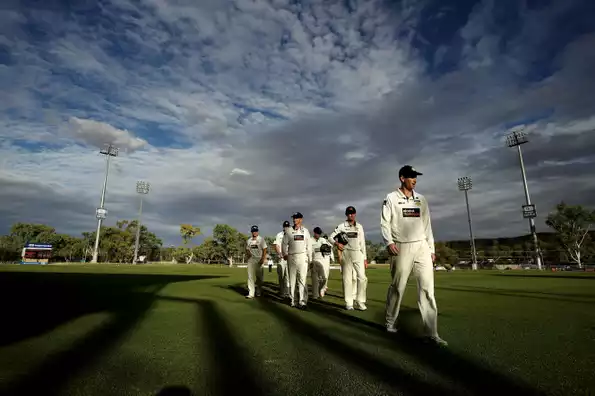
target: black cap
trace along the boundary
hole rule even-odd
[[[356,210],[354,206],[348,206],[345,210],[345,215],[353,213],[354,215],[356,212]]]
[[[251,227],[251,232],[258,232],[259,230],[258,226],[254,225]]]
[[[303,215],[299,212],[295,212],[294,214],[293,212],[292,218],[303,218]]]
[[[289,220],[288,222],[287,220],[283,222],[282,227],[285,228],[289,227],[291,226]]]
[[[404,165],[399,171],[399,177],[411,178],[415,178],[419,175],[423,175],[423,173],[418,172],[416,169],[409,165]]]
[[[313,229],[313,233],[316,234],[321,235],[322,233],[322,231],[320,227],[316,227]]]

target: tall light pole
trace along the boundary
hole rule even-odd
[[[119,149],[111,144],[107,144],[104,149],[100,150],[100,154],[106,156],[106,169],[104,182],[101,195],[100,206],[96,210],[96,217],[98,220],[95,243],[91,263],[97,263],[100,234],[101,225],[103,220],[107,217],[107,211],[104,207],[109,171],[110,158],[118,156]]]
[[[477,259],[476,248],[473,234],[472,225],[469,202],[468,197],[468,192],[472,187],[472,182],[471,178],[467,177],[458,178],[458,186],[459,190],[464,191],[465,198],[467,211],[469,228],[470,236],[470,241],[472,252],[472,270],[477,270]]]
[[[527,134],[525,132],[525,126],[513,128],[507,136],[506,140],[508,147],[517,147],[525,196],[526,200],[526,205],[522,205],[523,217],[529,219],[530,229],[533,240],[535,252],[535,261],[539,270],[542,270],[542,263],[539,248],[534,219],[536,216],[536,212],[535,205],[531,203],[527,182],[521,147],[521,145],[528,142]]]
[[[140,194],[140,202],[138,219],[137,224],[135,245],[134,254],[133,264],[136,264],[138,257],[139,241],[140,237],[141,223],[143,196],[149,193],[150,187],[150,183],[143,181],[137,181],[136,188],[137,193]]]

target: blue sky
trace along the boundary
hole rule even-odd
[[[544,217],[560,199],[592,206],[595,202],[594,161],[595,89],[595,3],[588,1],[290,1],[286,0],[228,1],[107,0],[96,2],[6,2],[0,15],[0,93],[0,232],[5,232],[14,221],[49,222],[60,231],[75,234],[94,229],[94,211],[99,202],[104,166],[98,151],[106,142],[116,144],[122,152],[113,163],[107,195],[108,224],[136,215],[135,180],[144,179],[153,185],[145,207],[147,225],[168,243],[179,243],[179,223],[192,222],[209,234],[216,223],[228,223],[246,232],[254,222],[271,236],[296,209],[305,214],[306,225],[329,229],[341,220],[345,205],[355,205],[371,239],[379,240],[379,203],[396,185],[398,167],[409,162],[425,173],[418,186],[430,201],[437,239],[461,239],[467,236],[464,201],[456,188],[456,178],[467,174],[475,180],[470,199],[478,238],[524,234],[528,228],[519,211],[524,199],[515,151],[504,147],[506,128],[526,123],[532,139],[524,148],[531,195],[539,210],[538,229],[545,230]],[[567,184],[575,190],[571,197],[564,193]]]

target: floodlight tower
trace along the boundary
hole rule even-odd
[[[468,197],[468,192],[472,187],[472,181],[470,177],[459,177],[458,180],[458,187],[460,191],[464,191],[465,198],[468,218],[470,237],[470,241],[472,252],[472,270],[478,270],[476,249],[473,233],[469,202]]]
[[[143,196],[149,193],[150,187],[150,183],[143,181],[137,181],[136,188],[137,193],[140,195],[140,203],[138,219],[137,224],[135,245],[134,254],[133,264],[136,264],[138,257],[139,241],[140,237],[141,223]]]
[[[100,150],[100,154],[106,156],[106,169],[104,182],[101,195],[100,206],[96,210],[96,217],[98,220],[95,243],[91,263],[97,263],[100,234],[100,230],[102,222],[107,216],[107,211],[104,207],[105,197],[107,186],[109,172],[110,158],[118,156],[119,149],[111,144],[106,144],[106,147],[104,149]]]
[[[508,147],[517,147],[525,196],[526,200],[526,205],[522,205],[523,217],[529,219],[530,229],[533,240],[535,252],[535,261],[539,270],[542,270],[542,265],[534,219],[536,216],[536,212],[535,205],[531,203],[527,182],[523,158],[522,154],[521,145],[527,143],[528,141],[527,135],[525,131],[525,125],[511,129],[510,133],[506,136],[506,140]]]

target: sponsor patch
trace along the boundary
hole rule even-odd
[[[420,217],[420,208],[402,208],[402,211],[403,217]]]
[[[250,247],[253,249],[257,249],[260,247],[257,245],[251,245]]]
[[[402,201],[397,203],[400,205],[403,205],[407,203],[404,201]]]
[[[357,238],[358,236],[358,232],[355,232],[351,231],[346,233],[349,238]]]
[[[294,235],[294,241],[303,241],[304,239],[304,235],[297,234],[299,235]]]

